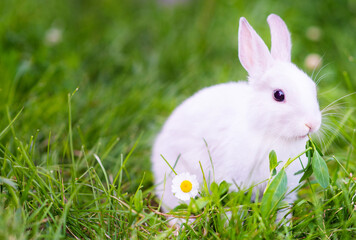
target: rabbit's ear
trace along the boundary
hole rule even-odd
[[[264,73],[271,64],[272,62],[272,58],[270,53],[266,45],[260,37],[250,25],[244,17],[240,17],[238,43],[239,58],[242,65],[244,67],[251,77],[256,77]]]
[[[274,14],[270,14],[267,19],[271,32],[271,54],[274,59],[284,61],[290,62],[291,60],[291,41],[290,34],[286,25],[284,21],[278,16]]]

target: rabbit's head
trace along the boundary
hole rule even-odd
[[[249,119],[252,128],[259,131],[263,131],[271,137],[284,139],[289,141],[302,140],[306,140],[308,134],[317,131],[321,124],[321,115],[317,98],[316,86],[312,79],[294,65],[291,61],[291,44],[289,31],[283,20],[275,14],[271,14],[267,19],[271,32],[271,53],[268,49],[266,45],[256,32],[249,24],[245,18],[240,18],[239,33],[239,58],[241,63],[248,72],[249,76],[248,82],[252,89],[249,99],[250,108]]]

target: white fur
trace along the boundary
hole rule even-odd
[[[313,81],[303,72],[290,62],[290,35],[284,22],[278,16],[271,14],[268,19],[272,35],[272,56],[262,40],[244,18],[240,18],[239,37],[239,57],[242,64],[249,74],[249,82],[234,82],[221,84],[203,89],[186,100],[175,109],[164,125],[154,144],[152,156],[152,162],[155,179],[157,196],[163,199],[163,206],[166,211],[173,208],[179,204],[171,191],[171,185],[173,174],[168,166],[160,155],[162,154],[172,166],[181,155],[175,168],[177,173],[186,172],[197,175],[199,182],[203,182],[199,161],[201,161],[206,177],[212,181],[213,173],[208,151],[210,152],[215,172],[215,181],[219,182],[223,180],[230,182],[235,181],[239,186],[246,187],[260,182],[269,178],[269,162],[268,155],[271,150],[276,150],[278,161],[283,161],[282,166],[288,159],[296,156],[304,150],[307,139],[306,135],[311,132],[317,131],[321,123],[321,116],[316,94],[316,87]],[[287,170],[289,191],[297,186],[300,176],[294,176],[295,172],[301,169],[300,161],[295,161]],[[274,101],[273,94],[274,89],[282,89],[285,94],[285,102]],[[287,201],[291,203],[297,198],[295,192],[286,197]],[[305,167],[307,161],[303,155],[302,160]],[[258,187],[262,190],[266,185],[263,184]],[[163,182],[166,174],[165,191]],[[204,139],[208,145],[207,150]]]

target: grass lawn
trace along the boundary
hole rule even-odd
[[[353,175],[356,171],[356,94],[350,95],[356,91],[356,2],[352,0],[276,1],[191,0],[179,5],[161,4],[165,1],[131,0],[55,0],[51,1],[35,0],[1,0],[0,8],[0,239],[143,239],[147,238],[212,239],[356,239],[356,179]],[[237,44],[238,19],[244,15],[269,46],[270,38],[266,17],[275,12],[285,20],[292,35],[292,61],[311,75],[313,70],[305,64],[309,54],[317,54],[322,57],[323,67],[316,71],[321,79],[318,88],[321,110],[339,98],[325,117],[323,136],[314,140],[320,148],[330,173],[330,185],[324,189],[317,183],[313,175],[301,184],[300,197],[293,207],[293,221],[288,225],[275,224],[275,210],[271,217],[264,217],[259,202],[251,202],[251,191],[226,194],[226,184],[212,186],[212,192],[202,191],[203,199],[190,206],[185,206],[171,214],[184,216],[197,215],[197,221],[177,231],[167,226],[167,218],[156,212],[159,202],[154,196],[152,174],[150,170],[150,152],[154,138],[167,117],[176,106],[199,89],[215,84],[246,79],[247,74],[238,61]],[[230,221],[226,221],[226,213],[231,214]]]

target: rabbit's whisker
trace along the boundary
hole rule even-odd
[[[321,110],[322,113],[324,109],[326,109],[334,104],[339,101],[343,99],[352,95],[356,94],[356,92],[352,92],[354,93],[351,93],[339,98],[339,99],[334,100],[333,102],[329,104],[325,107],[324,106],[323,110]]]
[[[311,79],[312,78],[315,83],[316,81],[316,84],[318,84],[316,80],[321,71],[329,65],[331,63],[328,63],[326,64],[320,68],[315,76],[312,75]],[[322,61],[323,57],[321,57],[320,61]]]
[[[312,79],[314,80],[314,75],[315,71],[319,65],[322,61],[324,57],[324,55],[321,57],[320,58],[318,64],[316,64],[314,68],[312,73],[311,78]],[[319,69],[315,77],[316,78],[321,70],[326,67],[325,66],[325,65]],[[327,64],[326,65],[327,67]]]

